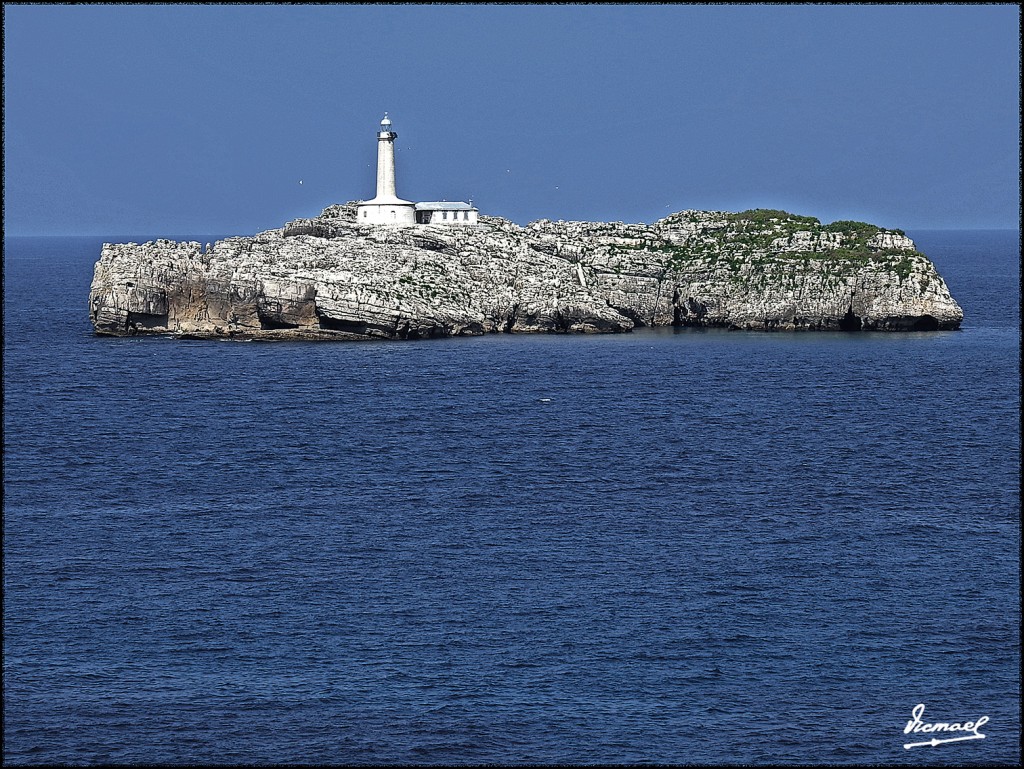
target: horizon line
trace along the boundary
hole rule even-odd
[[[33,232],[4,232],[4,239],[11,237],[85,237],[126,236],[151,235],[155,233],[142,231],[118,233],[107,231],[105,232],[77,232],[55,233]],[[919,227],[906,225],[900,228],[905,232],[913,230],[926,231],[983,231],[1020,232],[1022,227],[990,227],[931,227],[923,226]],[[250,235],[243,234],[224,235],[223,237],[250,237]],[[202,235],[208,235],[214,233],[192,230],[191,233]],[[190,234],[187,230],[173,234]],[[881,229],[888,230],[894,229],[882,227]],[[272,227],[268,229],[281,229]],[[648,224],[640,222],[636,224]],[[258,230],[262,232],[267,230]]]

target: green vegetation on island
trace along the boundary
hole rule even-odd
[[[823,225],[816,217],[799,215],[776,209],[752,209],[735,213],[725,212],[682,211],[660,220],[654,227],[663,239],[645,238],[631,242],[617,242],[608,246],[607,255],[614,258],[637,252],[661,258],[666,269],[674,271],[719,265],[725,267],[739,279],[739,273],[763,273],[773,265],[803,263],[808,268],[830,272],[830,265],[839,271],[845,266],[874,266],[890,272],[901,281],[911,275],[915,258],[926,259],[913,245],[902,230],[883,228],[866,222],[842,220]],[[623,266],[616,264],[615,270],[620,273]]]

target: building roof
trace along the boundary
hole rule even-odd
[[[420,202],[415,205],[417,211],[426,210],[439,210],[443,211],[452,210],[462,210],[467,211],[478,210],[470,204],[463,202],[435,201],[430,202]]]

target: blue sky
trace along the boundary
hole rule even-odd
[[[1017,228],[1019,208],[1019,11],[1011,5],[495,6],[4,6],[4,222],[8,234],[253,233],[343,201],[373,197],[376,125],[387,109],[397,129],[398,194],[410,200],[473,199],[481,211],[524,223],[538,218],[649,221],[681,209],[781,208],[827,220],[860,219],[893,228]]]

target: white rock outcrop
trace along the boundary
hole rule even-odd
[[[753,329],[929,330],[957,328],[964,316],[930,261],[904,235],[856,223],[850,230],[779,212],[680,212],[653,224],[537,221],[523,227],[496,217],[482,217],[478,227],[449,228],[439,224],[392,228],[356,224],[352,204],[331,206],[318,217],[296,221],[251,237],[232,237],[207,246],[162,240],[141,244],[105,244],[94,271],[89,310],[97,334],[165,333],[201,337],[345,339],[370,338],[415,338],[498,332],[622,332],[640,325],[695,325]]]

